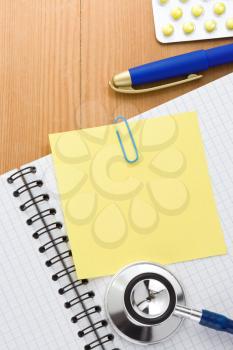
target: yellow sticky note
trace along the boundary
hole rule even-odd
[[[80,278],[87,278],[113,274],[124,265],[137,261],[145,260],[165,264],[227,253],[213,196],[196,113],[185,113],[177,115],[138,121],[129,123],[139,151],[139,161],[131,165],[124,160],[115,130],[115,125],[104,126],[50,135],[50,140],[62,206],[75,264]],[[118,125],[126,151],[133,156],[133,149],[124,123]]]

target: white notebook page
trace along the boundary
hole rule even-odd
[[[197,111],[202,135],[207,157],[209,170],[219,213],[228,249],[228,255],[192,261],[173,265],[169,267],[181,281],[186,293],[187,305],[199,309],[206,308],[233,317],[233,243],[233,182],[232,178],[233,168],[233,112],[233,74],[232,74],[194,91],[164,105],[137,116],[137,118],[147,118],[187,111]],[[175,349],[180,350],[186,349],[191,350],[232,349],[233,345],[233,336],[229,334],[218,332],[208,329],[190,321],[186,320],[176,334],[165,342],[151,346],[152,349],[165,350]],[[101,305],[104,309],[104,297],[109,280],[109,277],[94,280],[90,282],[91,289],[95,291],[95,303]],[[49,155],[46,161],[48,165],[46,175],[47,183],[55,201],[59,202],[59,197],[54,179],[53,166]],[[111,329],[115,337],[114,346],[123,350],[145,349],[145,347],[132,344],[122,339]],[[102,312],[103,317],[107,316]]]
[[[197,111],[203,140],[205,148],[212,185],[229,254],[225,256],[220,256],[176,264],[168,267],[178,277],[184,288],[188,306],[199,309],[207,309],[224,314],[233,319],[233,73],[222,78],[156,108],[149,110],[135,118],[148,118],[188,111]],[[151,346],[152,349],[161,350],[222,350],[233,349],[233,335],[215,331],[199,325],[189,320],[185,320],[177,333],[165,342]],[[102,281],[96,281],[96,298],[102,304],[108,281],[106,278]],[[121,349],[131,350],[136,349],[141,350],[146,348],[133,345],[121,339],[114,333],[116,343],[119,339]]]
[[[207,157],[209,170],[219,213],[228,249],[228,255],[182,263],[170,266],[171,271],[180,279],[186,293],[187,305],[199,309],[206,308],[233,317],[233,243],[233,182],[232,178],[233,168],[233,121],[232,117],[233,105],[233,74],[205,86],[159,107],[142,114],[136,118],[147,118],[187,111],[197,111],[202,135]],[[208,329],[186,319],[178,332],[165,342],[151,346],[152,349],[165,350],[175,349],[180,350],[186,349],[190,350],[233,349],[233,336],[229,334],[218,332]],[[54,179],[54,172],[50,155],[46,158],[39,160],[41,170],[45,167],[44,162],[46,161],[45,181],[55,203],[59,203],[59,197]],[[95,303],[104,307],[104,297],[110,277],[92,280],[89,285],[95,292]],[[109,327],[114,336],[114,347],[126,350],[142,350],[146,347],[131,344],[120,337]],[[107,317],[102,310],[102,317]]]
[[[203,259],[185,263],[177,264],[170,267],[180,280],[183,285],[186,292],[187,300],[187,304],[195,308],[204,308],[228,315],[231,318],[233,318],[233,175],[233,73],[151,110],[148,111],[135,118],[147,118],[171,114],[188,111],[196,111],[198,114],[199,123],[207,157],[209,171],[212,182],[213,189],[228,250],[227,256],[218,257]],[[214,331],[194,324],[190,321],[185,321],[183,327],[176,336],[165,344],[155,348],[162,349],[229,349],[233,349],[233,336],[229,334]]]

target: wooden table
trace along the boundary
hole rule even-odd
[[[167,45],[161,45],[155,39],[151,0],[0,0],[0,116],[1,120],[0,141],[1,172],[8,170],[49,153],[48,133],[100,125],[111,122],[118,113],[129,117],[151,108],[232,71],[232,65],[220,67],[205,73],[205,77],[200,81],[175,88],[145,95],[129,96],[117,94],[109,89],[108,80],[114,74],[132,66],[201,48],[206,48],[229,42],[225,40]]]

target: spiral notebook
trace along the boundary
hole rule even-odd
[[[0,349],[9,350],[59,349],[102,350],[141,350],[146,348],[132,344],[120,338],[107,322],[104,310],[104,297],[109,278],[94,279],[89,281],[78,279],[73,263],[62,215],[51,156],[47,156],[21,168],[0,176],[0,233],[1,237],[0,252],[0,298]],[[146,118],[194,110],[198,112],[200,125],[208,160],[208,165],[218,209],[228,249],[227,255],[181,263],[170,266],[171,271],[180,279],[186,292],[187,304],[196,308],[208,308],[232,317],[233,313],[232,291],[233,287],[233,221],[232,217],[233,201],[233,163],[232,159],[233,149],[233,73],[199,89],[142,114],[137,118]],[[204,328],[187,320],[173,337],[165,342],[151,347],[160,350],[184,350],[233,349],[233,336]]]

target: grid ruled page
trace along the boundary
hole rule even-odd
[[[233,174],[233,73],[156,108],[150,110],[132,119],[143,118],[150,118],[163,115],[175,114],[181,112],[194,111],[198,112],[199,123],[206,153],[209,172],[220,218],[228,250],[228,254],[224,256],[219,256],[171,265],[169,268],[182,283],[186,296],[187,305],[197,309],[206,309],[227,315],[228,317],[233,318]],[[169,339],[162,343],[146,347],[147,349],[166,350],[229,350],[233,348],[233,336],[229,334],[215,331],[201,326],[189,320],[185,320],[179,330]],[[102,278],[90,281],[95,291],[95,298],[97,303],[104,306],[104,297],[110,278]],[[111,330],[115,337],[115,343],[121,350],[143,350],[145,347],[132,344],[124,340]]]
[[[187,304],[193,308],[206,309],[224,314],[233,319],[233,175],[233,73],[213,82],[140,115],[135,118],[149,118],[164,115],[175,114],[180,112],[193,111],[198,112],[199,123],[206,153],[209,172],[212,181],[212,185],[223,230],[228,250],[228,255],[204,259],[172,265],[170,268],[180,280],[186,292]],[[193,349],[197,350],[222,349],[233,349],[233,336],[228,334],[214,331],[195,324],[187,320],[174,338],[165,343],[155,347],[157,349]]]
[[[223,313],[233,318],[233,200],[233,117],[233,74],[197,89],[175,100],[140,115],[135,118],[148,118],[188,111],[198,111],[199,122],[207,156],[208,166],[218,210],[229,253],[225,256],[220,256],[176,264],[168,267],[178,277],[184,288],[188,306],[199,309],[205,308],[216,312]],[[147,347],[158,350],[218,350],[233,349],[233,335],[214,331],[200,326],[194,322],[185,320],[177,333],[165,342]],[[95,291],[95,303],[102,306],[102,317],[106,318],[104,307],[104,298],[110,277],[91,280],[88,285]],[[47,156],[46,161],[47,165],[45,173],[46,183],[58,208],[59,199],[54,173],[51,156]],[[114,334],[114,346],[122,350],[144,350],[145,347],[132,344],[119,337],[109,325],[110,332]],[[40,169],[44,168],[42,158]],[[60,217],[63,217],[60,210]]]
[[[6,174],[0,177],[0,267],[0,350],[46,350],[83,349],[84,344],[84,340],[77,338],[77,327],[73,328],[64,306],[64,301],[62,296],[58,295],[57,290],[51,279],[51,275],[45,265],[40,253],[38,251],[38,242],[34,241],[32,237],[32,228],[26,225],[26,214],[19,210],[20,200],[12,196],[16,186],[7,183],[7,177],[11,174]]]
[[[147,118],[189,111],[197,111],[207,158],[208,166],[218,210],[229,253],[225,256],[220,256],[176,264],[168,267],[178,277],[184,288],[188,306],[199,309],[205,308],[216,312],[223,313],[233,319],[233,208],[233,103],[233,73],[214,82],[138,116],[135,118]],[[223,350],[233,349],[233,336],[205,328],[189,320],[185,320],[177,333],[165,342],[147,347],[152,349],[161,350]],[[41,169],[45,169],[45,163],[47,164],[44,172],[45,180],[55,204],[59,208],[59,195],[57,190],[51,156],[38,161]],[[106,318],[104,307],[104,298],[110,277],[91,280],[88,285],[95,293],[94,303],[102,306],[102,317]],[[109,325],[110,332],[114,334],[114,346],[122,350],[144,350],[145,346],[140,346],[130,343],[119,337]],[[62,221],[62,214],[60,209],[60,216]]]
[[[209,172],[220,218],[228,250],[227,255],[197,260],[168,266],[181,282],[185,291],[187,306],[198,309],[206,309],[227,315],[229,318],[233,318],[233,175],[233,73],[169,102],[135,117],[131,119],[144,118],[150,118],[164,115],[175,114],[181,112],[194,111],[198,112],[199,123],[206,153]],[[215,331],[201,326],[189,320],[185,320],[177,332],[165,342],[147,347],[148,349],[165,350],[227,350],[233,349],[233,336],[229,334]],[[92,281],[95,285],[96,297],[99,303],[103,305],[104,297],[109,280],[109,278]],[[122,350],[144,350],[144,346],[137,346],[123,340],[113,332],[115,336],[115,341],[119,343]]]

